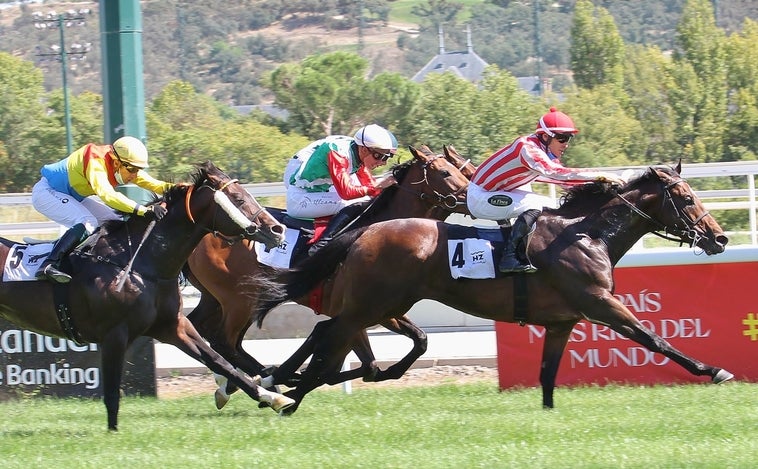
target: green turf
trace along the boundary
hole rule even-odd
[[[744,468],[756,467],[758,451],[758,384],[739,383],[646,387],[626,386],[559,388],[556,393],[556,410],[542,410],[539,389],[498,392],[495,382],[460,385],[451,384],[408,388],[358,388],[350,396],[337,390],[318,390],[308,396],[294,416],[282,419],[269,409],[258,409],[252,401],[236,395],[223,411],[216,411],[210,396],[175,399],[131,398],[123,399],[119,433],[110,435],[105,429],[105,412],[101,401],[40,399],[0,403],[0,450],[5,468],[53,467],[161,467],[234,468],[238,467],[335,468]]]

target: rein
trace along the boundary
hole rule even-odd
[[[680,178],[664,186],[664,198],[662,202],[662,207],[665,207],[669,202],[678,220],[684,222],[685,228],[679,227],[677,222],[673,227],[669,227],[656,219],[653,218],[626,199],[623,195],[616,193],[616,196],[624,202],[627,207],[644,219],[649,221],[658,226],[656,230],[651,231],[651,233],[663,239],[684,244],[686,239],[690,240],[690,247],[694,247],[701,237],[694,228],[703,218],[710,215],[710,211],[706,211],[696,219],[692,220],[681,210],[676,205],[671,194],[671,188],[685,181],[685,179]],[[661,229],[664,233],[660,233]]]

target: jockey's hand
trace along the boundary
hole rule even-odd
[[[376,188],[385,189],[391,186],[397,184],[397,182],[394,176],[389,176],[377,182]]]
[[[601,173],[595,180],[598,182],[605,182],[614,185],[618,186],[622,186],[626,184],[626,180],[620,176],[613,173]]]
[[[167,209],[161,205],[157,204],[148,207],[148,209],[145,213],[145,217],[150,220],[159,220],[163,218],[167,213]]]

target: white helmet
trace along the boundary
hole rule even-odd
[[[370,124],[359,129],[354,136],[354,141],[359,145],[370,148],[379,150],[383,150],[387,153],[394,154],[397,150],[398,143],[394,135],[386,129],[376,124]]]
[[[133,166],[142,169],[148,168],[148,152],[144,144],[137,138],[130,136],[125,136],[116,140],[112,145],[117,158],[122,162]]]

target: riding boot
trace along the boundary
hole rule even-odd
[[[541,212],[540,210],[530,209],[523,213],[517,218],[512,227],[510,232],[510,236],[505,245],[505,249],[498,268],[502,273],[534,273],[538,269],[529,262],[527,254],[528,239],[533,229],[534,223]],[[525,259],[525,263],[519,258]]]
[[[64,233],[55,244],[51,252],[45,261],[41,265],[35,277],[40,280],[45,279],[60,283],[67,283],[71,281],[71,276],[64,272],[60,271],[60,264],[64,257],[78,245],[86,236],[86,227],[82,224],[76,224]]]
[[[338,212],[330,219],[321,236],[311,247],[308,252],[309,257],[328,243],[335,236],[346,227],[358,216],[364,211],[367,205],[366,203],[357,203],[346,206]]]

